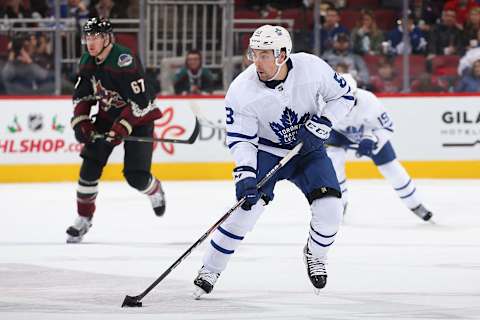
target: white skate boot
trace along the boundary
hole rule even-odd
[[[155,214],[156,215],[160,217],[164,215],[166,209],[166,205],[165,194],[162,188],[160,181],[156,180],[158,184],[154,193],[148,196],[151,202],[153,210],[154,210]]]
[[[317,257],[313,256],[308,248],[308,243],[304,248],[304,261],[307,268],[307,273],[311,282],[315,288],[314,290],[315,294],[319,294],[320,289],[324,288],[326,284],[327,280],[326,261]]]
[[[212,291],[215,284],[217,280],[221,273],[215,273],[210,271],[203,266],[198,272],[198,276],[194,279],[195,290],[193,294],[193,297],[198,300],[203,294],[208,294]]]
[[[66,232],[68,236],[66,242],[69,243],[78,243],[82,241],[84,235],[88,232],[92,225],[91,220],[91,218],[87,218],[82,216],[78,216],[75,220],[74,224],[67,229]]]

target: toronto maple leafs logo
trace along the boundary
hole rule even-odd
[[[341,131],[344,135],[349,137],[351,140],[356,141],[360,141],[364,133],[364,126],[363,123],[360,127],[350,126],[346,127],[345,129]]]
[[[111,107],[120,108],[126,105],[126,103],[117,92],[107,89],[102,85],[101,80],[96,80],[96,77],[91,78],[95,98],[100,102],[100,106],[104,111],[108,111]]]
[[[279,138],[280,144],[289,146],[295,143],[298,129],[309,119],[310,115],[309,113],[304,114],[299,121],[298,114],[291,109],[286,107],[282,114],[280,121],[280,123],[272,122],[269,124],[271,128],[277,136]]]

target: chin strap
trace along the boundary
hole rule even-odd
[[[105,46],[104,44],[102,50],[94,57],[98,60],[99,60],[98,58],[111,43],[112,45],[111,39],[109,34],[108,33],[109,43]],[[104,43],[105,45],[105,40]]]
[[[287,62],[289,58],[286,58],[282,63],[278,63],[278,58],[275,58],[275,65],[277,66],[277,70],[272,78],[271,78],[266,81],[271,81],[275,79],[278,75],[280,71],[282,66]]]

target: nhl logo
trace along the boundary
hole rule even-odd
[[[43,118],[42,114],[29,114],[28,117],[28,126],[31,131],[35,132],[41,130],[43,127]]]

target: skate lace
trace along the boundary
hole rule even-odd
[[[220,274],[211,272],[202,269],[199,273],[199,278],[203,280],[208,282],[213,285],[215,283],[219,276],[219,275]]]
[[[150,199],[153,207],[155,208],[161,206],[163,206],[165,203],[165,199],[163,190],[162,190],[160,186],[159,189],[154,194],[149,196]]]
[[[306,253],[306,258],[309,270],[312,276],[325,275],[327,275],[325,264],[320,258],[314,257],[313,255]]]

